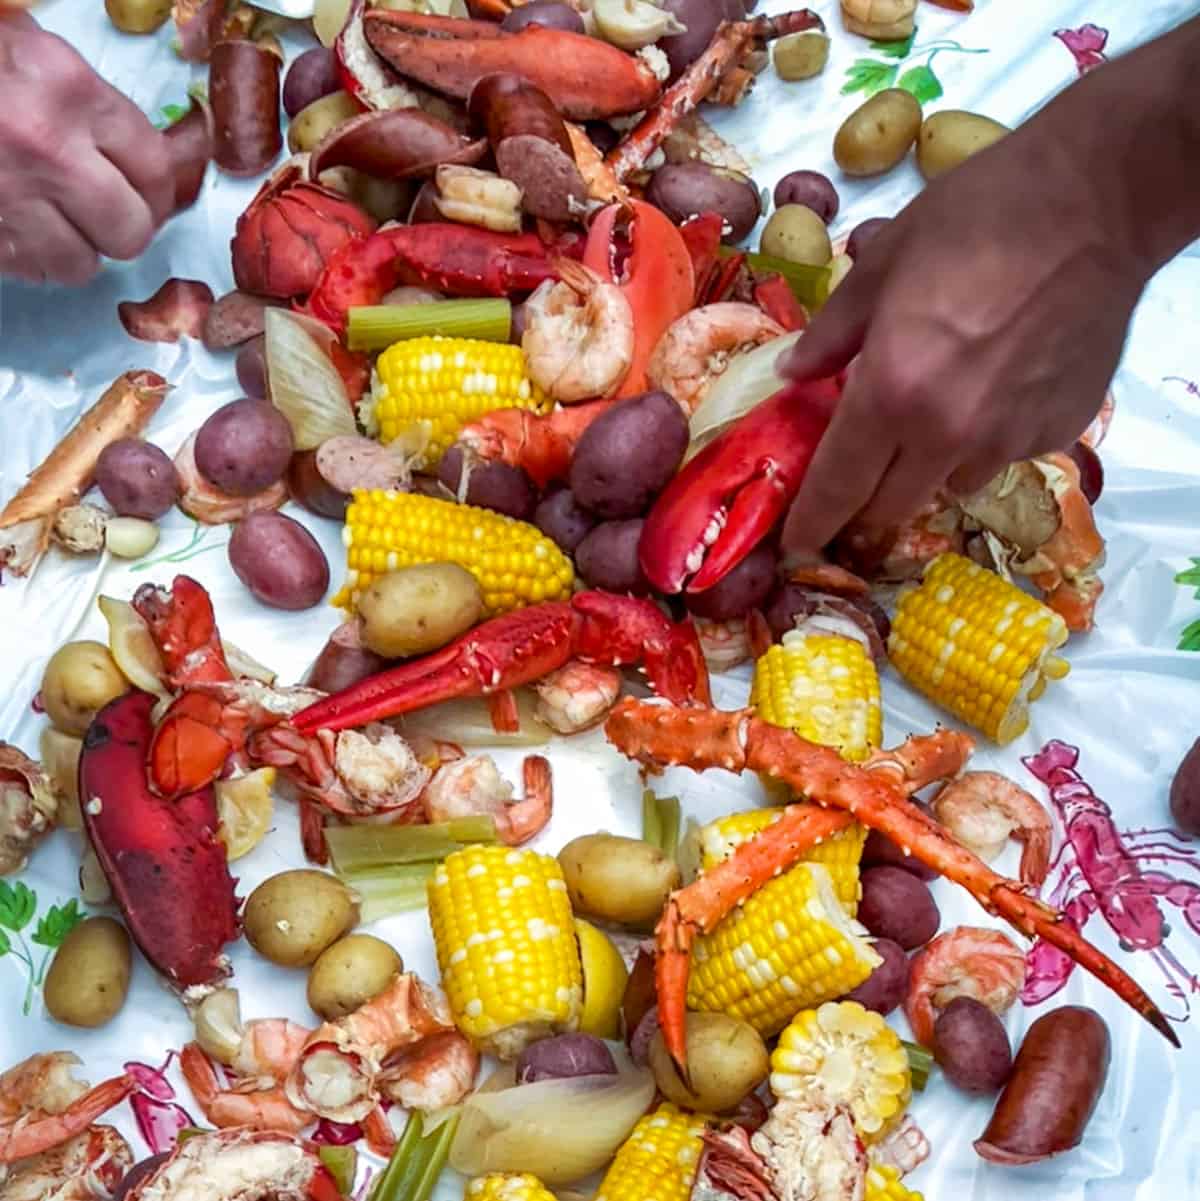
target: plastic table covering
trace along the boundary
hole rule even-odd
[[[1068,643],[1071,673],[1035,704],[1030,731],[1003,751],[982,743],[972,765],[1003,771],[1046,798],[1020,760],[1053,738],[1081,749],[1078,769],[1110,807],[1115,827],[1129,846],[1170,825],[1166,794],[1175,768],[1194,737],[1200,656],[1177,648],[1183,629],[1200,616],[1200,594],[1173,579],[1200,550],[1200,482],[1195,469],[1200,442],[1200,250],[1193,246],[1157,277],[1140,306],[1115,387],[1117,412],[1102,452],[1108,483],[1096,512],[1109,549],[1096,631]],[[1153,866],[1180,882],[1161,904],[1170,932],[1159,950],[1125,953],[1099,914],[1087,921],[1086,934],[1141,981],[1176,1022],[1184,1049],[1176,1051],[1080,970],[1049,1003],[1012,1009],[1005,1019],[1014,1047],[1036,1016],[1061,1003],[1092,1005],[1107,1018],[1114,1043],[1110,1076],[1082,1147],[1069,1155],[1021,1169],[990,1167],[972,1151],[993,1103],[961,1094],[936,1075],[911,1109],[933,1143],[933,1155],[908,1181],[932,1201],[1119,1201],[1200,1198],[1200,1112],[1193,1083],[1200,1072],[1200,994],[1200,843],[1180,848]],[[741,108],[708,115],[751,162],[758,184],[769,188],[786,171],[804,166],[829,173],[843,197],[835,235],[871,216],[893,214],[921,187],[912,159],[881,179],[857,182],[842,177],[830,158],[833,132],[869,88],[897,84],[917,90],[926,106],[971,109],[1015,126],[1076,77],[1081,62],[1122,53],[1197,11],[1189,0],[1090,0],[1086,3],[983,0],[967,18],[921,3],[916,38],[901,57],[844,32],[836,2],[818,0],[833,37],[830,62],[820,79],[787,86],[767,71]],[[169,276],[204,279],[218,295],[232,287],[228,249],[234,223],[260,181],[235,181],[212,170],[198,205],[165,228],[139,262],[110,266],[88,287],[75,291],[4,284],[0,300],[0,498],[6,498],[119,372],[156,369],[174,386],[147,436],[172,454],[211,410],[237,396],[232,353],[210,355],[195,340],[166,345],[133,342],[117,322],[117,301],[147,298]],[[226,561],[227,528],[204,528],[174,510],[150,559],[134,563],[50,554],[30,581],[6,579],[0,591],[0,650],[8,680],[0,698],[0,735],[36,756],[43,719],[31,707],[47,657],[68,639],[106,637],[95,601],[100,593],[128,599],[139,584],[191,573],[211,591],[222,633],[292,682],[298,679],[339,619],[330,606],[292,614],[263,609],[238,584]],[[26,885],[37,897],[27,925],[0,915],[0,1067],[37,1050],[73,1049],[91,1083],[118,1073],[129,1060],[157,1066],[192,1035],[187,1014],[136,954],[129,999],[113,1022],[92,1032],[56,1025],[44,1010],[39,987],[58,908],[76,898],[80,835],[58,831],[8,883]],[[100,4],[56,0],[36,12],[156,120],[206,71],[181,62],[170,48],[171,26],[146,39],[113,30]],[[553,743],[556,813],[534,845],[552,853],[572,837],[599,828],[639,834],[641,788],[636,769],[594,733]],[[231,949],[244,1018],[285,1015],[311,1024],[302,972],[273,967],[242,942]],[[701,820],[762,800],[757,782],[675,770],[658,784]],[[271,873],[303,865],[294,806],[278,799],[271,834],[235,867],[243,896]],[[884,680],[887,745],[946,719],[887,670]],[[424,912],[378,922],[377,929],[426,980],[437,976]],[[995,924],[960,889],[941,881],[934,886],[943,924]],[[299,513],[329,554],[335,589],[345,566],[338,525]],[[729,708],[745,702],[749,676],[744,669],[716,681],[716,703]],[[140,1156],[147,1153],[126,1103],[110,1115]],[[460,1195],[461,1182],[448,1172],[435,1193],[439,1201]],[[174,1068],[179,1101],[198,1122],[202,1117]],[[996,867],[1015,875],[1018,854],[1011,846]],[[511,774],[520,753],[506,750],[497,759]],[[288,40],[289,53],[309,43],[299,36]],[[890,1019],[907,1035],[903,1015]]]

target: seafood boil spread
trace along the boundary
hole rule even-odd
[[[777,365],[896,209],[840,229],[841,190],[913,162],[930,181],[1009,132],[990,116],[942,107],[931,55],[898,79],[922,21],[969,28],[972,0],[858,0],[767,14],[737,0],[318,0],[312,22],[286,22],[234,0],[107,0],[108,19],[125,36],[173,30],[173,52],[207,78],[169,123],[181,209],[201,197],[206,166],[258,188],[227,237],[234,291],[175,276],[117,306],[128,363],[0,503],[0,601],[55,608],[67,635],[34,654],[17,729],[0,729],[0,1197],[7,1201],[571,1201],[948,1201],[951,1195],[1083,1197],[1064,1182],[1119,1175],[1131,1090],[1148,1097],[1196,1054],[1189,1017],[1200,931],[1200,741],[1171,742],[1171,783],[1122,797],[1103,748],[1040,734],[1138,558],[1111,554],[1103,495],[1113,394],[1081,438],[883,531],[852,526],[806,561],[782,555],[779,530],[842,390],[842,377],[789,383]],[[802,97],[846,44],[863,57],[832,147],[834,174],[794,169],[765,191],[719,117],[755,106],[764,76]],[[223,393],[149,366],[162,343],[214,351]],[[1186,1196],[1187,1150],[1153,1195]],[[321,647],[294,671],[295,645]]]

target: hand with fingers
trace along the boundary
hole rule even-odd
[[[850,523],[886,528],[912,516],[944,486],[960,494],[979,488],[1013,461],[1069,447],[1096,415],[1120,359],[1134,308],[1151,275],[1200,233],[1200,84],[1193,65],[1200,50],[1200,20],[1194,20],[1154,42],[1087,75],[1013,133],[931,183],[908,207],[871,237],[853,268],[779,366],[784,375],[800,379],[826,376],[848,367],[846,387],[785,523],[783,546],[793,554],[820,550]]]
[[[26,12],[0,7],[0,274],[29,280],[81,285],[97,272],[100,255],[126,260],[140,256],[175,205],[175,183],[167,141],[134,104],[108,84],[62,39],[42,29]]]

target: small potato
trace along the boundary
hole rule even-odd
[[[1169,796],[1170,811],[1173,819],[1180,831],[1191,836],[1200,836],[1200,739],[1197,739],[1180,764],[1173,779]]]
[[[819,75],[825,68],[829,57],[830,39],[825,33],[815,30],[810,30],[787,35],[776,40],[772,46],[772,63],[779,78],[785,81],[799,81]]]
[[[500,25],[501,29],[507,32],[517,32],[529,25],[536,24],[549,29],[557,29],[579,34],[586,33],[582,17],[569,5],[558,0],[529,0],[531,1],[506,13]]]
[[[725,222],[724,241],[734,243],[741,241],[755,225],[761,213],[760,195],[754,181],[742,173],[694,160],[664,165],[655,171],[646,190],[646,198],[676,222],[681,222],[694,215],[705,212],[717,212]]]
[[[917,167],[928,182],[958,165],[974,154],[997,141],[1010,131],[1006,126],[987,117],[960,110],[944,110],[927,117],[921,125],[916,148]]]
[[[320,545],[307,529],[294,519],[273,511],[254,512],[238,522],[227,546],[227,555],[233,571],[256,599],[270,607],[293,611],[311,608],[321,600],[329,586],[330,572],[328,561]]]
[[[246,903],[244,919],[246,938],[257,951],[273,963],[289,967],[310,966],[332,944],[356,924],[358,917],[356,899],[334,875],[315,870],[299,869],[282,872],[263,881],[250,895]]]
[[[310,1007],[325,1020],[333,1020],[352,1012],[384,990],[395,976],[403,971],[403,962],[391,945],[371,935],[351,934],[335,942],[319,955],[310,971],[307,987],[307,996]]]
[[[174,463],[161,448],[137,438],[124,438],[107,445],[98,458],[96,468],[96,483],[105,499],[117,515],[153,521],[167,513],[178,500],[181,489]]]
[[[55,727],[65,733],[82,738],[98,711],[111,701],[129,690],[129,683],[118,668],[107,647],[98,642],[87,640],[64,644],[47,663],[40,690],[41,704]]]
[[[580,1076],[617,1074],[617,1067],[611,1051],[603,1039],[582,1033],[568,1033],[534,1042],[520,1053],[516,1066],[516,1080],[518,1084],[535,1083],[542,1080],[573,1078]]]
[[[59,790],[65,800],[58,805],[58,823],[68,829],[79,830],[82,826],[78,795],[78,764],[82,749],[82,739],[66,734],[52,726],[46,726],[40,736],[39,753],[43,769]]]
[[[702,592],[687,595],[686,604],[689,612],[709,620],[722,621],[743,617],[751,610],[760,608],[775,584],[777,560],[774,550],[766,544],[760,544],[714,586]]]
[[[639,559],[639,548],[644,522],[641,518],[624,521],[606,521],[594,527],[579,543],[575,552],[575,561],[578,572],[590,586],[618,594],[647,595],[651,588],[642,571]]]
[[[763,253],[794,263],[821,266],[828,265],[832,257],[832,246],[826,226],[820,215],[804,204],[786,204],[776,209],[763,229],[760,246]]]
[[[474,465],[469,472],[463,503],[488,509],[519,520],[528,520],[537,502],[537,493],[530,479],[522,469],[497,461],[485,461]],[[461,447],[451,446],[442,457],[438,465],[438,479],[455,496],[459,497],[464,463],[464,453]]]
[[[887,89],[876,94],[848,117],[836,133],[833,148],[835,161],[845,174],[857,177],[867,177],[881,174],[898,165],[912,146],[921,128],[922,112],[919,102],[908,92],[902,89]]]
[[[388,573],[373,581],[360,598],[357,609],[363,621],[362,640],[367,648],[386,658],[397,658],[423,654],[441,648],[477,623],[483,614],[483,599],[478,583],[470,573],[456,563],[432,563],[412,566]]]
[[[914,875],[898,867],[882,866],[868,869],[861,874],[862,897],[857,917],[872,935],[894,941],[906,950],[912,950],[925,944],[936,935],[940,922],[940,913],[929,889]]]
[[[288,124],[287,143],[290,152],[294,154],[311,152],[328,132],[362,111],[347,91],[339,90],[322,96],[311,102],[294,116]]]
[[[105,10],[113,25],[122,32],[132,34],[147,34],[152,33],[161,27],[170,15],[172,5],[170,0],[105,0]]]
[[[1004,1025],[993,1011],[977,999],[965,995],[953,999],[939,1015],[934,1026],[934,1057],[949,1080],[963,1090],[972,1093],[996,1093],[1004,1085],[1011,1073],[1013,1059],[1011,1047]]]
[[[791,204],[802,204],[813,210],[828,225],[839,211],[840,199],[832,182],[822,173],[810,170],[797,170],[787,174],[778,181],[773,192],[773,199],[776,206]]]
[[[578,913],[601,920],[636,926],[646,926],[657,920],[671,891],[678,887],[681,879],[677,864],[665,856],[661,850],[642,840],[602,833],[578,837],[562,848],[558,856],[572,903]]]
[[[340,78],[336,54],[330,49],[320,45],[306,50],[295,58],[288,69],[283,81],[281,97],[284,110],[289,118],[293,118],[314,102],[340,89]]]
[[[567,553],[571,555],[597,522],[595,516],[581,506],[568,488],[563,488],[547,495],[538,505],[533,516],[533,523]]]
[[[292,428],[283,413],[268,401],[242,398],[225,405],[211,414],[197,432],[194,447],[195,464],[199,472],[213,487],[231,496],[251,496],[262,491],[282,478],[288,467],[294,447]]]
[[[751,1025],[725,1014],[693,1012],[687,1014],[687,1061],[693,1089],[685,1087],[667,1051],[661,1030],[655,1034],[650,1044],[649,1063],[659,1089],[670,1102],[693,1111],[719,1114],[733,1109],[766,1078],[769,1068],[769,1057],[764,1042]]]
[[[872,945],[883,961],[866,980],[842,999],[857,1002],[865,1008],[886,1016],[902,1004],[908,992],[909,980],[909,961],[903,948],[891,939],[877,938]]]
[[[130,938],[123,925],[109,917],[93,917],[83,921],[73,929],[58,949],[45,979],[43,995],[47,1009],[57,1021],[73,1026],[91,1028],[103,1025],[113,1018],[123,1005],[128,991],[132,959]]]

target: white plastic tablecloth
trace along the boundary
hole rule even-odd
[[[1001,770],[1046,797],[1020,760],[1054,737],[1081,749],[1079,769],[1110,807],[1118,831],[1168,828],[1167,791],[1175,767],[1195,736],[1200,656],[1176,649],[1182,629],[1200,616],[1200,599],[1173,579],[1200,550],[1200,390],[1200,266],[1195,246],[1155,279],[1138,311],[1115,387],[1117,413],[1102,453],[1108,482],[1096,512],[1109,549],[1096,631],[1068,644],[1072,673],[1035,705],[1028,734],[1001,752],[981,746],[974,766]],[[1050,1003],[1010,1011],[1006,1022],[1015,1047],[1027,1025],[1053,1004],[1080,1003],[1098,1008],[1111,1026],[1114,1055],[1110,1078],[1080,1150],[1023,1170],[988,1166],[971,1150],[992,1102],[965,1097],[938,1078],[911,1108],[935,1149],[910,1182],[933,1201],[1151,1201],[1200,1198],[1200,1023],[1189,1018],[1200,1009],[1200,844],[1184,845],[1154,867],[1181,882],[1163,906],[1170,932],[1161,954],[1121,952],[1116,933],[1094,915],[1086,934],[1141,981],[1177,1022],[1184,1049],[1176,1051],[1080,971]],[[1092,0],[1086,3],[986,0],[966,19],[922,2],[915,41],[901,58],[844,33],[835,2],[819,1],[834,38],[829,65],[819,80],[785,86],[768,71],[740,110],[715,113],[714,124],[749,160],[761,186],[800,166],[823,171],[836,181],[843,202],[833,232],[899,209],[921,186],[912,160],[880,180],[842,179],[831,158],[833,132],[871,85],[918,88],[927,110],[963,107],[1015,126],[1077,77],[1076,61],[1056,31],[1094,26],[1090,41],[1112,56],[1150,39],[1198,10],[1191,0]],[[4,500],[118,373],[140,367],[162,372],[174,387],[147,435],[171,454],[212,409],[237,396],[231,353],[213,356],[193,341],[158,346],[128,339],[117,319],[118,300],[148,298],[169,275],[205,280],[218,295],[232,287],[228,248],[233,225],[259,181],[237,182],[211,171],[198,206],[168,226],[138,263],[111,265],[87,288],[37,290],[6,282],[0,290],[0,496]],[[94,598],[103,593],[127,599],[140,583],[187,572],[210,589],[223,634],[277,670],[285,683],[299,678],[339,618],[329,606],[291,615],[264,609],[250,598],[227,567],[225,528],[206,529],[173,511],[151,560],[134,564],[50,554],[31,581],[5,580],[0,590],[0,736],[35,754],[43,721],[30,707],[48,656],[66,640],[106,635]],[[101,1030],[83,1031],[54,1024],[31,983],[50,952],[34,939],[40,924],[76,896],[80,835],[57,832],[15,878],[37,895],[33,914],[22,930],[0,929],[0,1069],[35,1050],[72,1049],[94,1083],[134,1060],[157,1065],[192,1034],[185,1011],[136,955],[132,987],[123,1011]],[[110,26],[99,1],[54,0],[36,12],[153,117],[185,101],[190,82],[204,74],[171,53],[169,26],[150,38],[123,37]],[[556,813],[536,845],[552,852],[573,836],[598,828],[639,833],[640,785],[636,769],[594,734],[553,745]],[[245,1018],[284,1015],[310,1023],[301,972],[272,967],[241,942],[231,950]],[[674,771],[661,784],[701,820],[755,802],[756,783]],[[273,832],[236,867],[242,896],[267,875],[303,864],[294,810],[277,801]],[[945,719],[888,671],[884,683],[889,744]],[[424,913],[378,923],[412,969],[437,977]],[[991,924],[965,893],[942,881],[934,887],[944,924]],[[337,585],[344,567],[339,527],[298,514],[325,546]],[[717,703],[731,708],[745,701],[748,677],[742,672],[717,682]],[[125,1105],[112,1115],[141,1156],[146,1152]],[[436,1197],[455,1198],[461,1185],[448,1173]],[[200,1119],[186,1088],[175,1074],[181,1104]],[[1010,848],[998,866],[1015,874],[1018,852]]]

